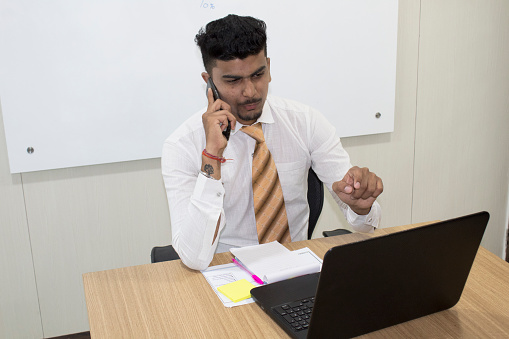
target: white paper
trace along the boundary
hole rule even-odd
[[[317,262],[316,264],[311,264],[303,266],[299,265],[297,266],[278,268],[278,269],[267,274],[263,276],[262,280],[268,284],[300,276],[317,272],[320,270],[320,266]]]
[[[219,287],[226,284],[243,279],[247,280],[255,286],[260,286],[250,275],[236,265],[232,263],[221,265],[213,266],[201,271],[203,275],[216,294],[223,303],[224,307],[233,307],[248,304],[254,302],[253,298],[249,298],[235,303],[216,289]]]
[[[265,282],[270,283],[321,271],[321,261],[308,247],[297,251],[290,251],[285,247],[276,241],[270,243],[239,248],[232,249],[230,250],[245,267]]]
[[[257,262],[259,259],[269,257],[277,256],[286,254],[292,252],[277,241],[273,241],[273,242],[262,244],[229,249],[231,253],[238,258],[246,265],[250,265]]]

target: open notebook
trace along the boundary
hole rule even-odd
[[[307,248],[295,251],[291,251],[276,241],[269,243],[238,248],[232,248],[230,251],[243,266],[266,283],[271,283],[311,273],[319,272],[321,269],[322,260]]]

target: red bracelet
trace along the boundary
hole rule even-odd
[[[222,163],[224,163],[228,160],[232,160],[231,159],[227,159],[223,157],[218,157],[211,154],[206,151],[206,149],[205,148],[202,152],[202,156],[203,155],[211,159],[216,160]]]

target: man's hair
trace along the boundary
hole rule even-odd
[[[216,60],[227,61],[237,59],[243,59],[251,55],[258,55],[263,49],[265,53],[267,57],[267,46],[266,25],[264,21],[248,16],[239,16],[231,14],[223,18],[208,23],[205,28],[201,28],[199,32],[195,37],[195,41],[200,48],[205,69],[209,74],[215,65]]]

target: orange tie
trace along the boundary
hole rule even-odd
[[[287,217],[282,190],[279,179],[275,163],[270,152],[267,147],[264,137],[261,122],[250,126],[245,126],[240,130],[256,140],[256,144],[253,157],[252,176],[254,207],[259,243],[264,243],[271,242],[276,240],[282,243],[291,241]]]

